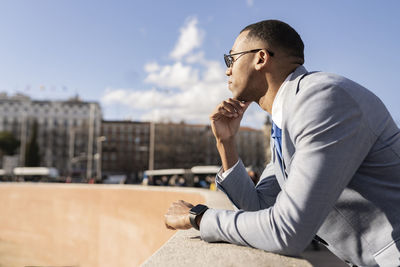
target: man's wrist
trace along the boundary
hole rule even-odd
[[[221,159],[223,170],[225,171],[229,169],[236,164],[239,159],[236,149],[236,143],[234,138],[230,139],[223,142],[217,141],[217,149],[219,153]]]
[[[200,230],[200,225],[202,218],[204,214],[203,212],[203,214],[196,216],[195,219],[196,223]]]
[[[235,145],[235,136],[231,136],[231,137],[224,139],[222,139],[216,138],[217,149],[219,147]]]

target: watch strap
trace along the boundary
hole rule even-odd
[[[199,226],[196,222],[196,219],[197,215],[195,214],[190,213],[189,216],[190,222],[193,228],[196,228],[194,229],[199,230]]]
[[[199,204],[190,209],[189,216],[190,222],[193,228],[194,228],[197,230],[199,230],[199,226],[196,221],[197,216],[202,215],[208,208],[207,206],[200,204]]]

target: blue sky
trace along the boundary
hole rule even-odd
[[[189,123],[208,123],[208,115],[221,100],[230,96],[227,86],[222,55],[229,51],[239,31],[247,25],[265,19],[280,19],[290,24],[299,32],[305,44],[306,68],[310,70],[320,70],[341,74],[367,87],[383,100],[396,121],[400,123],[399,86],[395,80],[399,74],[397,67],[400,61],[400,1],[373,1],[369,0],[337,1],[269,1],[253,0],[229,1],[225,0],[183,1],[146,1],[26,0],[2,0],[0,6],[0,91],[12,95],[19,92],[29,95],[35,99],[66,99],[77,94],[85,101],[100,101],[105,119],[159,120],[166,121],[185,121]],[[259,128],[266,116],[254,103],[244,117],[243,125]]]

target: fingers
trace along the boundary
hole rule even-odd
[[[183,200],[180,200],[177,202],[181,203],[186,206],[190,208],[193,208],[195,206],[190,203]]]
[[[234,112],[240,114],[240,115],[244,113],[249,105],[252,103],[250,102],[243,102],[236,99],[230,98],[228,100],[224,101],[231,105],[234,109],[233,110]]]
[[[175,208],[180,208],[185,207],[192,208],[193,206],[192,204],[183,200],[180,200],[173,202],[170,207],[169,210],[171,210]]]
[[[247,108],[250,104],[252,102],[242,102],[238,100],[231,98],[229,98],[221,103],[221,104],[217,106],[216,110],[214,112],[210,117],[212,119],[217,120],[222,117],[236,118],[243,115]]]
[[[235,100],[234,100],[230,98],[230,99],[223,101],[220,105],[218,109],[221,114],[227,117],[238,117],[242,112],[242,108],[239,103],[240,103],[239,101]]]
[[[173,220],[173,217],[171,213],[171,207],[170,207],[167,212],[164,216],[164,223],[167,229],[173,230],[177,230],[172,226],[170,225],[174,222],[170,221]]]
[[[180,201],[173,202],[168,209],[166,214],[164,216],[164,222],[167,229],[175,230],[178,229],[187,229],[191,228],[191,226],[189,218],[189,213],[190,209],[194,206],[192,204],[182,200],[178,200]]]
[[[168,225],[166,221],[165,220],[165,224],[166,228],[172,230],[176,230],[176,229]]]

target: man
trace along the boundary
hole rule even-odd
[[[204,206],[193,206],[189,203],[182,201],[173,203],[165,217],[166,226],[171,229],[187,229],[193,226],[200,229],[201,238],[207,242],[223,241],[262,249],[268,251],[288,255],[296,255],[302,252],[312,240],[316,239],[324,244],[336,255],[348,263],[360,266],[400,266],[400,132],[382,102],[369,91],[356,83],[337,75],[320,72],[309,72],[304,68],[303,43],[297,32],[285,23],[274,20],[267,20],[247,26],[238,36],[229,55],[225,55],[229,85],[233,98],[223,101],[210,116],[212,128],[222,162],[222,169],[216,179],[219,187],[240,210],[236,211],[208,209]],[[255,188],[235,149],[235,139],[243,114],[252,101],[272,115],[273,124],[271,137],[272,159]]]

